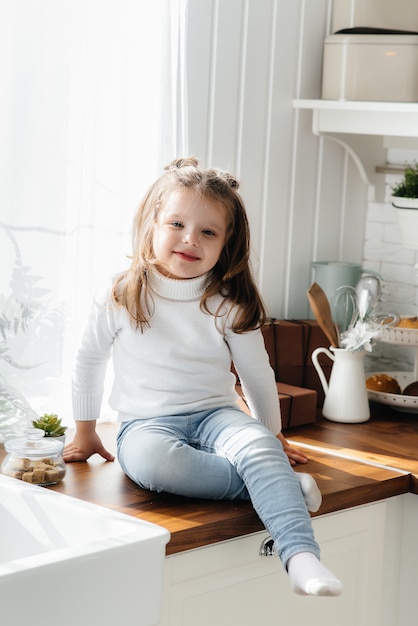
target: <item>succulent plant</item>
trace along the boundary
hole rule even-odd
[[[32,421],[33,428],[38,428],[44,431],[46,437],[58,437],[63,436],[68,427],[61,425],[61,419],[55,414],[47,414],[45,413],[37,419]]]

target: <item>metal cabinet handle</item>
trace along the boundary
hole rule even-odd
[[[277,553],[274,545],[274,541],[271,537],[267,537],[267,538],[263,540],[260,546],[259,552],[259,556],[270,557],[277,556]]]

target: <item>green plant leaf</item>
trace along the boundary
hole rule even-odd
[[[396,197],[414,198],[418,198],[418,162],[413,165],[408,165],[405,171],[403,180],[392,188],[392,195]]]

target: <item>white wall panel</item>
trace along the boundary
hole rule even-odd
[[[318,228],[313,253],[314,260],[339,260],[341,256],[340,246],[342,215],[344,205],[345,157],[344,150],[340,145],[326,138],[322,138],[322,157],[318,167],[318,173],[320,189],[317,210],[317,222]]]
[[[274,36],[273,61],[271,69],[271,82],[269,116],[269,123],[266,136],[266,162],[263,193],[264,219],[260,251],[261,270],[260,275],[260,285],[268,306],[275,316],[286,307],[284,300],[288,292],[286,288],[289,277],[287,272],[289,245],[291,238],[290,230],[292,226],[292,198],[290,193],[292,178],[294,153],[291,148],[297,128],[294,122],[294,116],[289,95],[297,91],[299,80],[299,39],[293,35],[299,31],[301,16],[300,2],[290,3],[275,2]]]
[[[242,60],[244,64],[243,85],[241,94],[242,118],[242,123],[240,128],[241,136],[238,147],[240,152],[237,154],[238,174],[243,182],[242,190],[245,195],[245,199],[251,208],[250,217],[254,246],[259,252],[261,248],[263,222],[265,218],[265,207],[263,203],[265,174],[267,162],[266,148],[267,144],[266,134],[269,124],[269,95],[271,90],[270,71],[272,60],[272,22],[274,2],[269,0],[264,0],[262,4],[263,10],[259,10],[257,3],[251,1],[243,4],[248,6],[248,17],[245,23],[247,27],[245,38],[245,48]]]
[[[342,213],[341,254],[341,258],[354,260],[358,262],[362,262],[367,206],[367,189],[360,184],[357,167],[350,158],[347,158],[346,179],[344,202],[344,209]]]
[[[299,32],[295,33],[300,46],[300,59],[298,59],[300,66],[300,88],[295,97],[306,98],[316,98],[320,97],[321,89],[322,67],[322,43],[329,32],[330,6],[330,2],[326,0],[298,0],[297,4],[301,6],[301,20]],[[284,4],[286,7],[290,4],[290,0],[277,0],[280,4]]]
[[[289,283],[286,287],[284,316],[294,311],[301,311],[292,315],[304,317],[308,310],[306,294],[308,286],[315,229],[315,208],[317,203],[319,142],[310,132],[309,119],[303,114],[296,117],[297,131],[294,144],[291,148],[295,158],[292,164],[292,178],[289,193],[291,221],[287,246],[287,263],[286,272],[289,278]]]
[[[190,0],[188,10],[187,71],[189,118],[189,151],[199,156],[208,164],[230,169],[241,178],[241,191],[247,205],[252,231],[254,258],[259,266],[259,283],[272,316],[304,317],[310,312],[305,294],[311,280],[310,261],[329,258],[361,261],[367,190],[354,163],[343,147],[328,139],[313,136],[310,111],[294,111],[291,101],[297,97],[314,98],[320,96],[323,39],[329,31],[330,2],[326,0]]]
[[[208,122],[208,140],[206,154],[207,163],[221,162],[226,154],[234,155],[234,162],[236,163],[237,146],[241,136],[241,94],[245,62],[245,51],[243,39],[244,32],[242,23],[245,18],[245,11],[241,12],[239,0],[234,0],[230,2],[221,2],[217,0],[214,4],[215,9],[211,35],[211,53],[209,107],[210,114]],[[229,106],[225,108],[224,104],[226,97],[229,102]],[[231,30],[230,24],[235,25]]]
[[[188,121],[189,151],[204,159],[207,155],[209,120],[211,116],[210,108],[212,84],[211,80],[212,54],[212,23],[214,19],[214,2],[210,0],[194,0],[189,3],[188,14],[187,39],[187,57]]]

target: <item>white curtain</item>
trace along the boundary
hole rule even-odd
[[[94,292],[105,278],[125,267],[130,250],[130,229],[134,211],[146,187],[155,179],[164,164],[185,148],[184,117],[179,113],[184,85],[181,58],[185,0],[0,0],[0,227],[0,374],[22,391],[37,412],[60,412],[70,416],[70,371],[77,338]]]

